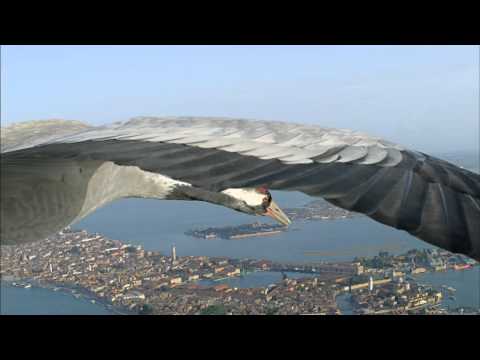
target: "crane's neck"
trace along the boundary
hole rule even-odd
[[[75,220],[76,221],[86,216],[105,204],[121,198],[133,198],[174,199],[175,189],[177,186],[189,187],[188,183],[175,180],[157,173],[145,171],[136,166],[120,166],[112,162],[102,162],[92,174],[88,181],[88,185],[84,203],[82,209]]]
[[[189,183],[176,180],[161,174],[145,171],[135,166],[119,166],[111,162],[105,162],[98,168],[90,179],[84,207],[79,216],[83,217],[109,202],[113,201],[120,198],[130,198],[128,197],[176,200],[181,200],[202,201],[223,206],[245,213],[255,215],[257,210],[255,206],[250,207],[244,202],[230,195],[230,192],[234,192],[242,189],[228,189],[222,192],[215,192],[193,186]]]

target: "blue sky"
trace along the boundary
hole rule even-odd
[[[137,116],[191,115],[235,117],[315,123],[323,126],[361,130],[422,151],[431,152],[459,150],[479,150],[479,46],[2,46],[1,61],[1,124],[37,119],[59,118],[81,120],[98,125]]]

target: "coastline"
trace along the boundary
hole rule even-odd
[[[25,278],[10,278],[7,280],[1,278],[1,284],[3,285],[15,287],[14,283],[19,282],[32,285],[32,288],[39,288],[48,290],[54,292],[59,292],[70,295],[74,298],[90,302],[94,300],[96,305],[100,306],[112,314],[107,315],[138,315],[138,313],[130,310],[128,308],[116,306],[104,299],[100,298],[90,291],[79,287],[49,282],[40,282],[33,279]],[[341,314],[351,315],[355,314],[355,308],[347,301],[348,294],[342,291],[335,291],[334,298]],[[428,272],[420,275],[415,275],[413,276],[417,281],[426,275],[436,274],[438,272]],[[468,271],[472,271],[475,267],[469,269],[461,270],[450,269],[446,272],[452,273],[456,273]],[[235,278],[216,279],[217,281],[232,280]],[[428,284],[438,288],[439,284]],[[456,308],[465,307],[458,304]],[[447,305],[442,301],[443,306]],[[303,273],[307,276],[308,276],[308,273]],[[274,271],[280,273],[280,271]]]
[[[271,285],[277,284],[287,271],[297,273],[294,278],[306,278],[313,275],[318,281],[329,281],[339,277],[343,287],[354,284],[368,287],[368,277],[378,279],[392,278],[411,274],[435,272],[452,267],[453,272],[462,272],[472,264],[472,260],[436,250],[425,250],[411,249],[404,254],[396,255],[383,251],[372,257],[364,257],[342,262],[331,262],[317,261],[305,263],[221,257],[193,256],[177,257],[173,249],[171,257],[155,251],[146,251],[140,246],[136,247],[118,240],[113,240],[83,231],[65,231],[43,244],[37,244],[16,248],[9,248],[2,260],[9,270],[2,273],[2,280],[9,282],[24,282],[19,287],[35,287],[67,293],[78,299],[82,298],[93,303],[97,303],[109,313],[122,315],[172,311],[176,313],[187,312],[204,306],[206,301],[221,301],[230,302],[228,292],[235,292],[242,307],[234,310],[241,312],[261,312],[257,305],[271,300],[265,293]],[[301,308],[308,311],[315,300],[305,308],[303,301],[295,305],[289,294],[298,284],[287,280],[278,290],[287,301],[292,300],[293,312]],[[236,277],[248,269],[252,269],[275,272],[274,276],[246,275],[237,284],[225,285],[215,285]],[[195,284],[199,278],[217,280],[211,287],[194,294]],[[308,281],[301,280],[297,287],[312,288],[307,297],[316,292],[317,285],[311,287]],[[48,311],[49,301],[43,301],[44,306]],[[8,300],[13,307],[15,297]],[[243,288],[253,288],[249,291],[237,290]],[[333,283],[332,288],[341,286]],[[52,312],[58,312],[53,305]],[[60,312],[66,309],[58,307]]]
[[[31,285],[32,288],[46,289],[52,292],[60,292],[64,294],[67,294],[76,299],[81,299],[92,303],[102,307],[113,315],[138,315],[138,313],[132,311],[127,308],[115,305],[112,303],[98,296],[85,288],[50,282],[40,282],[34,279],[26,278],[12,278],[8,279],[0,279],[0,283],[2,286],[15,287],[19,287],[13,284],[20,282]]]

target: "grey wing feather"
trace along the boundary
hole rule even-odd
[[[0,133],[0,150],[2,153],[11,151],[15,149],[29,148],[49,141],[67,135],[80,132],[93,127],[79,121],[53,120],[43,120],[41,121],[32,121],[15,124],[13,124],[7,127],[2,127]]]
[[[480,259],[480,176],[446,162],[358,132],[287,123],[213,118],[136,118],[124,123],[116,123],[109,126],[88,129],[69,135],[50,138],[42,144],[38,142],[10,146],[4,152],[9,158],[26,157],[32,155],[59,158],[66,156],[111,161],[123,165],[134,165],[148,171],[157,172],[194,185],[217,191],[227,188],[266,185],[273,189],[301,191],[309,195],[323,197],[337,206],[365,214],[384,224],[404,230],[434,245]]]

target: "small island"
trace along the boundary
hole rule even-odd
[[[323,199],[318,199],[308,203],[302,207],[296,208],[288,208],[284,211],[287,215],[292,221],[302,221],[335,220],[355,217],[358,216],[362,216],[362,214],[357,213],[346,210],[335,206]]]
[[[186,235],[206,239],[215,239],[219,238],[224,239],[240,239],[250,237],[266,236],[278,234],[286,230],[285,226],[274,224],[269,224],[256,222],[252,224],[244,224],[237,226],[231,226],[211,228],[200,230],[192,230],[185,232]]]
[[[204,239],[223,239],[232,240],[253,237],[266,236],[275,235],[287,231],[288,227],[281,225],[257,222],[249,224],[244,224],[236,226],[215,227],[211,227],[204,229],[192,229],[186,232],[186,235]],[[314,221],[333,220],[350,218],[362,215],[339,208],[322,199],[318,199],[307,203],[305,206],[297,208],[288,208],[284,210],[285,214],[293,221]]]

